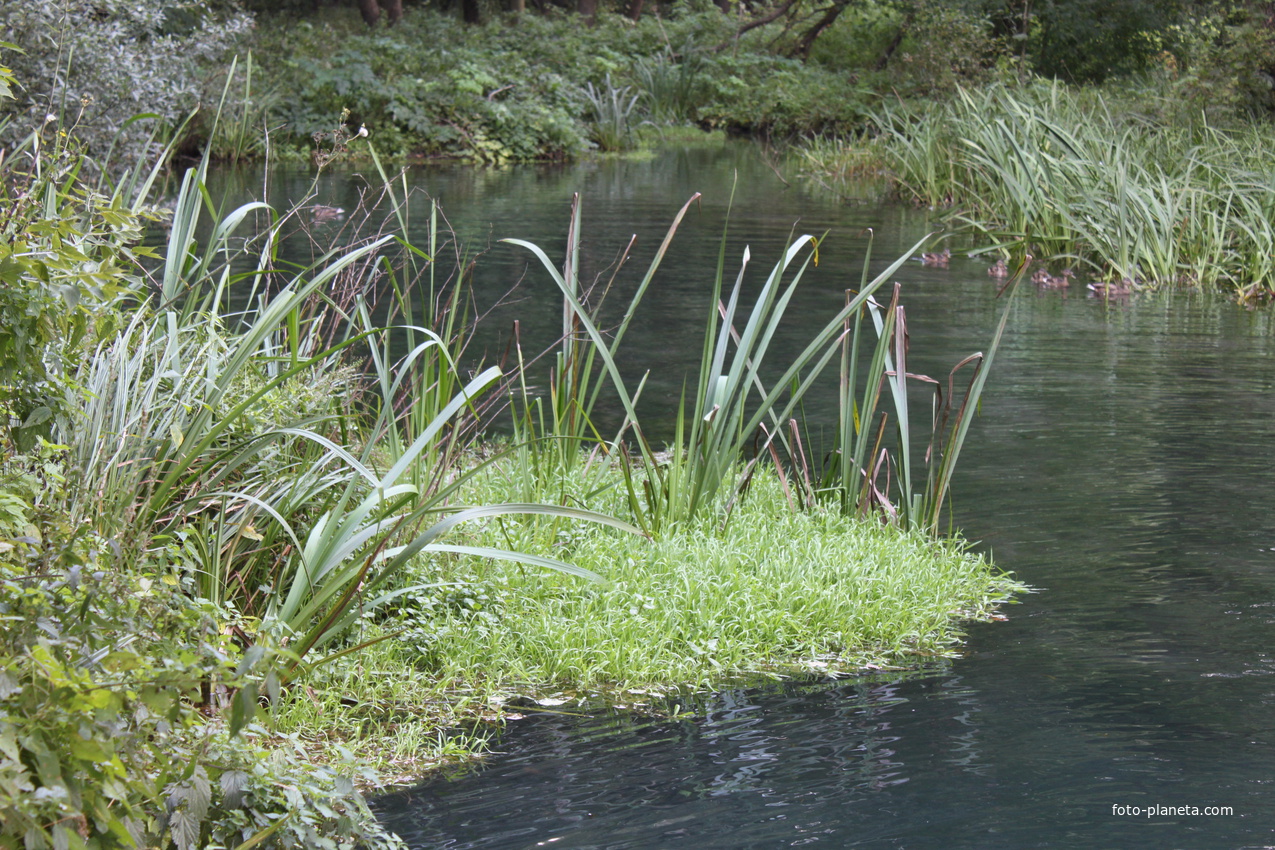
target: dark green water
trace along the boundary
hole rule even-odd
[[[1146,297],[1108,306],[1080,292],[1020,297],[957,483],[957,521],[1005,568],[1041,590],[1008,609],[1009,621],[972,627],[965,656],[910,678],[795,684],[718,693],[696,720],[660,722],[611,714],[585,718],[545,715],[510,723],[486,765],[457,780],[439,780],[379,801],[385,820],[416,848],[908,847],[1225,848],[1275,846],[1275,366],[1270,316],[1211,299]],[[642,322],[632,328],[627,367],[636,373],[658,363],[650,405],[676,398],[683,367],[697,358],[703,303],[734,169],[739,175],[729,256],[750,244],[759,271],[773,262],[792,229],[829,234],[792,330],[828,314],[858,280],[866,226],[876,228],[875,267],[907,249],[927,228],[917,212],[873,204],[846,205],[783,186],[746,145],[669,154],[649,163],[603,163],[503,171],[421,170],[412,179],[441,201],[466,241],[526,237],[561,257],[570,192],[585,196],[586,270],[602,270],[634,232],[646,259],[690,192],[705,192],[702,210],[692,214]],[[899,275],[908,308],[915,368],[935,373],[987,343],[1000,308],[983,262],[957,256],[947,271],[911,264]],[[561,309],[545,276],[533,269],[483,344],[497,347],[503,321],[518,314],[528,335],[547,342],[557,333]],[[495,244],[479,263],[482,292],[505,292],[524,275],[527,256]],[[1231,807],[1230,815],[1113,814],[1113,806]],[[351,183],[319,202],[353,206]],[[829,401],[807,406],[815,425],[828,416]]]

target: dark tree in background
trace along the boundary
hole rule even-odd
[[[403,12],[402,0],[358,0],[360,11],[364,21],[370,26],[375,25],[379,19],[383,8],[386,14],[388,22],[391,26],[401,19]]]
[[[1037,0],[1029,40],[1035,68],[1040,73],[1074,82],[1101,82],[1113,76],[1144,70],[1166,48],[1164,35],[1180,18],[1183,12],[1182,3],[1159,0]]]

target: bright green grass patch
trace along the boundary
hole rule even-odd
[[[467,543],[548,555],[592,570],[607,578],[602,586],[541,570],[467,557],[439,556],[420,562],[404,581],[420,585],[397,605],[367,618],[361,639],[390,636],[346,659],[317,668],[307,678],[307,695],[285,701],[273,711],[274,729],[306,738],[318,763],[349,752],[392,785],[483,751],[482,730],[472,720],[500,718],[502,706],[517,697],[545,698],[548,711],[631,702],[632,692],[685,695],[751,679],[854,673],[871,667],[902,667],[957,654],[966,621],[990,619],[998,607],[1026,589],[960,540],[942,540],[830,511],[793,511],[774,472],[761,470],[723,528],[720,512],[706,512],[700,521],[672,525],[656,541],[558,518],[502,517],[468,529]],[[525,458],[508,457],[471,481],[462,498],[475,504],[532,498],[626,515],[618,468],[597,465],[558,476],[532,473]]]
[[[1022,587],[959,541],[943,541],[826,511],[794,512],[789,508],[776,475],[761,472],[723,530],[718,515],[672,527],[654,541],[563,522],[501,519],[476,532],[479,543],[558,557],[601,574],[608,582],[600,586],[469,558],[423,564],[418,579],[433,586],[427,606],[404,606],[395,615],[406,657],[443,680],[464,681],[475,674],[534,693],[670,685],[703,689],[749,674],[858,669],[868,664],[897,665],[954,653],[966,618],[984,618]],[[496,472],[479,484],[484,502],[517,496],[524,483]],[[589,501],[590,508],[624,514],[614,488]],[[566,485],[557,496],[572,505],[576,497]]]

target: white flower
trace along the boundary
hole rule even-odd
[[[357,133],[357,137],[366,137],[370,134],[365,125],[361,125]]]

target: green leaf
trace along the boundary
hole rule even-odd
[[[48,406],[40,406],[29,414],[20,427],[24,429],[38,426],[49,420],[53,416],[53,412]]]
[[[178,808],[170,814],[169,825],[174,843],[179,850],[196,850],[200,835],[201,821],[194,817],[191,812],[184,808]]]
[[[94,763],[102,762],[110,758],[111,754],[103,744],[95,739],[86,740],[78,735],[69,736],[68,747],[72,755],[79,760]]]
[[[230,731],[232,735],[236,735],[254,719],[257,709],[257,700],[258,694],[256,682],[248,682],[236,693],[231,705]]]
[[[242,806],[244,795],[251,777],[248,773],[240,770],[227,770],[220,775],[219,782],[223,796],[222,804],[229,808],[238,808]]]
[[[205,768],[201,765],[196,767],[190,782],[187,800],[188,809],[198,823],[202,823],[207,817],[211,801],[211,787]]]

